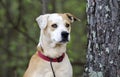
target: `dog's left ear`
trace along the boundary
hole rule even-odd
[[[40,28],[41,29],[45,29],[47,25],[48,19],[49,14],[44,14],[46,15],[40,15],[40,16],[36,18],[36,20]]]
[[[71,23],[75,21],[80,21],[80,19],[73,15],[69,13],[63,13],[70,19]]]

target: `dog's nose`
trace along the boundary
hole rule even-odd
[[[61,33],[62,37],[63,38],[67,38],[69,34],[68,32],[64,31]]]
[[[61,34],[62,38],[63,43],[64,42],[68,41],[68,37],[69,33],[65,31],[64,30]]]

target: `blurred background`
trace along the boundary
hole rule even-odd
[[[76,22],[72,24],[72,28],[71,39],[70,43],[68,44],[67,51],[69,57],[72,64],[74,73],[74,77],[81,77],[83,73],[86,60],[86,52],[87,44],[86,46],[87,40],[87,35],[86,16],[86,0],[0,0],[0,77],[22,77],[28,65],[28,63],[31,57],[36,51],[36,47],[38,43],[39,40],[40,30],[35,20],[40,14],[47,13],[52,13],[56,12],[63,13],[71,13],[77,17],[81,19],[81,22]]]

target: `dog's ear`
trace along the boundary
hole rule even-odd
[[[36,20],[40,28],[41,29],[45,29],[47,25],[48,19],[49,14],[44,14],[46,15],[40,15],[40,16],[36,18]]]
[[[63,13],[70,19],[71,23],[75,21],[80,21],[80,19],[73,15],[69,13]]]

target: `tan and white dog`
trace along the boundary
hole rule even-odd
[[[50,14],[40,15],[36,20],[38,23],[41,30],[40,34],[41,32],[39,43],[37,47],[38,50],[37,51],[32,57],[30,61],[29,65],[24,75],[24,77],[68,77],[72,77],[72,67],[69,60],[67,55],[66,52],[66,45],[67,43],[70,39],[71,23],[72,23],[77,20],[80,20],[71,14],[69,13],[59,14],[61,13],[52,13],[54,14]],[[50,65],[50,62],[52,62],[53,72],[51,67]],[[55,74],[55,76],[53,75]],[[53,73],[54,71],[54,74]]]

